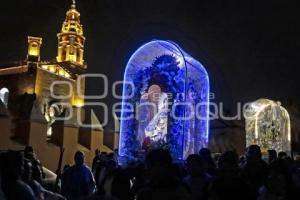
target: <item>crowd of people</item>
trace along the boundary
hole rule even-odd
[[[26,147],[24,152],[14,151],[9,151],[1,154],[0,199],[11,200],[62,199],[75,200],[79,199],[94,200],[176,200],[279,200],[300,199],[300,159],[296,156],[294,160],[284,152],[268,151],[268,159],[264,160],[259,146],[253,144],[247,148],[245,155],[239,157],[234,151],[227,151],[217,156],[213,156],[208,148],[201,149],[199,153],[190,155],[184,162],[175,162],[168,151],[163,149],[154,149],[147,154],[144,161],[129,162],[126,167],[118,165],[118,159],[116,154],[96,151],[91,170],[85,163],[84,154],[79,151],[75,153],[73,166],[65,166],[61,177],[59,190],[53,192],[44,188],[43,183],[44,172],[40,162],[35,158],[32,147]]]

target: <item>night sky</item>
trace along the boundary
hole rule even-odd
[[[172,40],[178,44],[187,52],[202,63],[209,73],[211,85],[211,92],[215,92],[216,102],[224,102],[226,108],[233,110],[237,101],[243,102],[252,101],[262,97],[281,101],[283,106],[291,102],[300,103],[300,72],[299,68],[300,28],[300,13],[296,1],[270,0],[271,1],[255,0],[244,1],[238,0],[120,0],[77,0],[77,8],[80,12],[86,38],[85,59],[88,64],[88,72],[105,74],[109,77],[110,87],[114,80],[122,80],[125,67],[130,56],[140,45],[153,39],[165,39]],[[71,0],[53,0],[49,1],[33,0],[12,0],[1,2],[0,11],[0,44],[0,63],[21,60],[26,57],[27,35],[43,37],[42,60],[54,59],[56,55],[57,39],[56,34],[60,31],[61,25],[65,17],[65,13],[70,6]],[[89,80],[87,87],[87,94],[96,94],[101,92],[101,81]],[[112,104],[111,90],[110,96],[100,101]]]

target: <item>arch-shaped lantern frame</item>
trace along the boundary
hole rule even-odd
[[[288,113],[286,109],[281,106],[280,102],[275,102],[271,100],[267,99],[259,99],[249,104],[244,113],[245,117],[246,145],[248,146],[253,144],[257,144],[261,147],[263,152],[273,149],[278,152],[280,151],[291,152],[291,145],[290,118]]]
[[[176,43],[170,41],[160,40],[154,40],[145,44],[138,48],[128,61],[124,74],[123,95],[120,123],[119,148],[119,156],[127,161],[142,158],[147,151],[152,148],[160,147],[169,149],[174,159],[181,160],[186,158],[188,154],[197,153],[202,147],[206,147],[208,142],[209,89],[209,80],[207,72],[201,63],[182,50]],[[155,102],[151,96],[155,90],[160,92],[159,96],[167,96],[168,112],[158,110],[163,106],[159,102],[153,116],[153,107],[151,107]],[[166,133],[162,140],[151,143],[147,134],[152,127],[154,130],[164,130]],[[157,118],[157,126],[152,126],[156,120]],[[166,125],[166,128],[160,128]],[[159,134],[163,133],[158,131]],[[145,125],[144,121],[147,121]]]

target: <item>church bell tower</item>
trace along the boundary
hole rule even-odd
[[[75,1],[73,1],[73,2],[70,9],[66,12],[66,17],[62,25],[61,32],[57,34],[58,40],[58,47],[57,56],[56,58],[57,62],[69,62],[75,65],[85,69],[86,67],[84,63],[84,57],[83,59],[84,50],[84,46],[85,38],[83,34],[83,30],[82,26],[80,22],[80,14],[76,9]]]

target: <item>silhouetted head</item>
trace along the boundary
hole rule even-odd
[[[26,146],[24,150],[25,153],[33,153],[33,147],[31,146]]]
[[[171,166],[172,162],[172,158],[170,154],[167,150],[161,149],[154,149],[147,154],[146,158],[146,162],[147,168],[150,168],[154,166],[169,167]]]
[[[74,160],[76,165],[82,165],[84,162],[84,153],[80,151],[78,151],[75,153]]]
[[[107,161],[106,166],[107,173],[110,174],[114,172],[118,165],[117,164],[115,160],[111,159]]]
[[[203,163],[201,157],[197,154],[192,154],[190,155],[189,155],[186,161],[186,165],[188,173],[192,176],[195,176],[203,174]]]
[[[246,160],[245,155],[241,155],[239,158],[239,163],[240,165],[244,165]]]
[[[283,159],[287,157],[287,153],[282,151],[278,153],[278,157],[279,159]]]
[[[200,156],[203,162],[203,167],[205,172],[211,174],[213,174],[215,170],[215,163],[211,155],[211,153],[209,149],[207,148],[201,148],[199,152],[199,156]]]
[[[207,157],[211,158],[211,153],[209,149],[207,148],[201,148],[199,152],[199,155],[203,158],[209,158]]]
[[[65,164],[67,165],[64,165],[63,169],[63,173],[67,171],[71,166],[69,164]]]
[[[275,160],[277,159],[277,152],[274,150],[268,150],[268,162],[270,163]]]
[[[225,151],[220,157],[218,161],[218,168],[222,170],[233,170],[238,168],[238,164],[239,160],[238,156],[235,152],[231,151]]]
[[[168,151],[163,149],[155,149],[153,150],[152,150],[147,154],[145,162],[146,167],[149,177],[155,179],[155,177],[162,177],[166,175],[166,173],[170,172],[171,167],[172,163],[172,158]]]
[[[248,161],[251,160],[260,160],[262,155],[261,152],[261,150],[259,146],[257,145],[250,145],[247,149],[247,151],[246,156]]]
[[[24,160],[24,156],[22,152],[16,151],[9,151],[3,155],[3,160],[2,175],[3,179],[8,178],[12,180],[16,180],[20,178],[23,172],[24,168],[23,169]]]
[[[32,164],[30,160],[26,159],[24,159],[24,169],[23,173],[22,178],[25,182],[32,180]]]
[[[112,152],[108,154],[107,157],[108,160],[115,160],[115,154]]]
[[[95,150],[95,154],[97,157],[100,153],[100,150],[98,149]]]
[[[34,155],[34,151],[32,146],[26,146],[24,149],[24,156],[29,159],[31,159],[35,156],[32,155]]]

